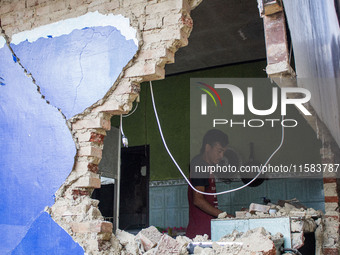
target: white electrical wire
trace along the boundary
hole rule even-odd
[[[124,116],[120,115],[120,129],[122,136],[122,142],[124,147],[128,147],[128,140],[124,133],[123,128],[123,124],[122,117]]]
[[[122,119],[122,115],[120,115],[120,129],[122,136],[125,136],[123,130],[123,124]]]
[[[256,180],[259,175],[263,172],[263,167],[265,167],[271,159],[277,152],[281,147],[283,143],[284,139],[284,127],[282,124],[282,130],[281,141],[279,145],[276,150],[272,153],[265,163],[261,168],[261,170],[251,181],[244,185],[237,188],[232,189],[220,192],[212,193],[203,192],[199,190],[196,189],[190,182],[172,155],[170,151],[167,146],[166,142],[164,138],[157,111],[155,104],[152,85],[152,83],[150,80],[150,90],[152,101],[154,111],[158,126],[161,137],[166,150],[183,177],[191,188],[195,191],[201,194],[206,195],[220,195],[237,191],[242,189],[249,185],[254,181]],[[282,114],[282,122],[284,118]]]
[[[138,106],[138,102],[136,102],[136,105],[133,111],[132,112],[122,116],[123,117],[129,117],[130,116],[137,110]]]

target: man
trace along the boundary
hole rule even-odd
[[[213,174],[208,171],[204,173],[197,173],[197,169],[207,170],[209,166],[216,166],[222,159],[227,148],[228,140],[228,136],[220,130],[212,129],[207,132],[204,136],[201,149],[200,154],[193,158],[190,164],[190,170],[191,184],[199,191],[210,193],[216,193],[215,178]],[[188,190],[189,212],[189,223],[187,227],[186,237],[193,238],[197,235],[201,235],[208,234],[209,238],[211,234],[211,219],[217,218],[219,214],[224,213],[218,207],[218,203],[216,195],[204,195],[194,191],[189,185]]]

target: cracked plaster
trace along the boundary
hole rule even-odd
[[[6,19],[2,19],[2,27],[6,30],[8,37],[13,37],[13,33],[36,28],[49,23],[75,17],[91,11],[99,11],[103,13],[121,14],[129,18],[131,26],[136,29],[140,48],[134,57],[127,65],[107,94],[100,100],[80,114],[68,120],[67,124],[71,130],[74,141],[78,150],[84,147],[90,151],[90,155],[76,155],[75,164],[70,175],[56,193],[56,202],[51,208],[47,208],[53,219],[69,233],[75,241],[81,244],[87,254],[119,254],[119,244],[113,235],[109,241],[110,233],[94,233],[90,231],[86,233],[77,233],[71,229],[79,224],[83,226],[87,223],[91,225],[91,220],[101,219],[97,214],[92,214],[97,207],[96,200],[90,199],[91,185],[77,190],[80,196],[76,198],[72,193],[77,186],[77,177],[93,176],[96,180],[96,175],[91,172],[100,161],[100,157],[93,156],[91,151],[100,152],[102,147],[82,138],[94,133],[105,135],[105,130],[110,129],[110,117],[114,114],[119,114],[127,112],[131,109],[132,102],[139,93],[139,82],[160,79],[164,79],[164,64],[174,63],[174,54],[177,49],[186,45],[192,28],[192,21],[189,15],[191,10],[199,4],[201,0],[187,1],[181,1],[151,0],[146,3],[140,0],[125,1],[104,1],[89,3],[85,1],[71,2],[65,10],[60,10],[46,2],[37,3],[33,5],[26,6],[24,11],[25,15],[33,11],[33,16],[26,16],[27,20],[13,18],[23,11],[19,8],[11,9],[10,13],[6,15]],[[167,24],[156,22],[162,28],[154,27],[152,22],[160,18],[167,20]],[[65,219],[61,211],[63,208],[72,214]],[[3,11],[8,10],[8,2],[0,10]],[[62,1],[57,0],[56,4],[62,4]],[[37,14],[46,12],[44,16]],[[146,26],[147,22],[149,26],[147,30]],[[80,207],[80,212],[76,209]]]
[[[6,230],[16,234],[6,241],[2,250],[16,254],[23,254],[34,243],[44,238],[37,229],[49,227],[51,240],[59,240],[59,242],[46,242],[33,246],[40,252],[47,252],[63,242],[64,254],[80,254],[84,252],[80,246],[75,244],[68,234],[63,230],[44,211],[44,207],[54,204],[54,194],[59,186],[63,184],[73,165],[76,152],[74,143],[66,119],[72,117],[103,97],[111,87],[123,68],[134,55],[137,49],[135,40],[127,40],[113,25],[104,27],[86,27],[74,30],[69,34],[56,37],[40,35],[32,32],[38,38],[20,42],[15,35],[13,37],[18,44],[9,43],[0,49],[3,60],[0,67],[1,73],[1,78],[4,83],[2,87],[0,112],[1,124],[1,151],[4,158],[1,165],[9,170],[2,174],[2,187],[8,187],[0,191],[1,196],[4,200],[6,205],[1,211],[2,219],[0,231],[2,236]],[[74,85],[76,93],[71,94],[66,90],[71,87],[70,81],[75,72],[74,66],[78,66],[80,75],[75,79]],[[68,49],[70,54],[60,54],[64,49]],[[15,228],[16,221],[23,227]],[[49,31],[47,24],[44,31]],[[19,151],[20,145],[25,147]],[[73,47],[72,42],[79,47]],[[12,139],[6,139],[9,134]],[[60,97],[55,99],[56,94]],[[33,175],[31,169],[35,170]],[[55,28],[55,23],[51,29]]]

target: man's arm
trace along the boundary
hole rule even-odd
[[[208,214],[213,215],[211,216],[217,217],[220,213],[224,212],[220,210],[208,203],[203,194],[201,194],[195,191],[193,191],[193,204]],[[195,186],[196,189],[203,192],[205,191],[205,187],[203,186]]]

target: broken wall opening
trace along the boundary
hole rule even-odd
[[[181,130],[180,134],[171,133],[171,129],[177,130],[179,123],[184,123],[181,115],[176,114],[176,111],[184,112],[188,112],[188,106],[181,103],[180,94],[185,94],[188,98],[189,92],[187,87],[190,77],[196,75],[199,77],[211,76],[216,77],[225,77],[226,75],[242,77],[248,75],[251,77],[266,75],[262,70],[265,69],[265,63],[257,64],[253,62],[254,66],[250,63],[240,64],[239,69],[229,65],[230,69],[219,67],[220,72],[211,70],[210,74],[204,72],[205,70],[183,73],[181,79],[179,75],[172,75],[168,77],[163,81],[153,82],[156,99],[157,104],[163,127],[167,141],[174,141],[171,147],[176,159],[184,163],[181,164],[185,171],[189,161],[188,154],[184,160],[181,156],[182,146],[178,146],[184,140],[189,140],[181,134],[186,131]],[[185,227],[188,224],[183,219],[187,218],[187,213],[186,195],[187,187],[185,183],[177,179],[181,178],[176,169],[165,153],[160,157],[160,150],[154,150],[158,157],[162,159],[158,164],[152,163],[151,174],[153,179],[150,190],[151,216],[150,223],[155,226],[175,228]],[[268,181],[257,189],[253,189],[237,197],[226,196],[221,198],[223,202],[222,208],[228,212],[239,210],[243,207],[248,207],[250,202],[255,202],[262,203],[262,196],[270,197],[274,202],[280,199],[289,199],[297,197],[303,202],[307,202],[308,206],[324,210],[323,184],[321,179],[314,182],[305,181],[301,180],[288,182],[282,182],[282,180],[275,181]],[[306,137],[302,139],[299,135],[288,140],[299,140],[308,141],[299,149],[295,147],[293,142],[289,145],[295,148],[291,150],[291,154],[287,154],[284,156],[291,158],[304,152],[306,147],[313,148],[312,157],[320,161],[320,153],[321,143],[317,140],[313,131],[295,109],[294,113],[308,130]],[[140,134],[134,135],[135,126],[139,125],[141,129],[145,126],[143,113],[145,109],[125,121],[124,128],[126,134],[129,134],[129,142],[136,145],[145,143],[145,136]],[[153,113],[150,104],[145,108],[149,109],[146,114],[151,116],[148,123],[148,129],[150,133],[158,133],[157,129],[154,122],[154,128],[150,127],[152,122]],[[144,92],[149,98],[148,84],[142,84],[141,89],[141,102],[145,102]],[[248,144],[245,143],[241,148],[242,153],[242,157],[244,161],[249,157]],[[306,199],[305,194],[311,191],[311,197],[316,194],[317,199]],[[151,144],[151,151],[153,146],[162,149],[161,142],[158,137],[158,145]],[[167,171],[161,171],[156,165],[162,165],[162,168],[167,168]],[[231,137],[239,141],[243,138],[237,138],[237,133]],[[255,194],[249,200],[247,193]],[[220,187],[222,191],[227,188],[222,184]],[[304,190],[304,193],[296,188],[297,186]],[[281,132],[277,131],[274,135],[276,137]],[[147,135],[149,141],[151,142],[151,135]],[[261,159],[265,160],[265,154],[263,154]],[[268,136],[268,139],[272,139],[273,135]],[[262,71],[256,73],[254,69]],[[160,102],[156,98],[164,99]],[[178,197],[178,193],[185,194]],[[166,109],[175,107],[175,110]],[[140,113],[143,117],[137,118]],[[271,193],[267,192],[269,186]],[[262,100],[260,97],[255,100]],[[170,175],[172,180],[168,180]],[[179,189],[174,189],[175,185]],[[255,195],[260,193],[265,195]],[[234,208],[229,207],[234,204]],[[226,187],[230,187],[234,184],[232,184]],[[248,201],[243,203],[239,201]],[[174,99],[178,99],[177,103]],[[114,125],[118,125],[117,121]],[[257,137],[261,137],[260,133]]]
[[[191,28],[189,12],[199,2],[191,1],[150,1],[146,4],[142,1],[94,1],[90,3],[81,1],[69,3],[58,1],[51,3],[47,1],[36,1],[32,2],[20,1],[5,2],[0,7],[2,28],[8,39],[14,36],[19,32],[41,27],[48,24],[78,17],[91,12],[99,12],[105,14],[123,15],[129,18],[130,23],[127,27],[134,27],[137,31],[139,54],[134,56],[124,68],[118,79],[109,83],[111,89],[105,94],[103,99],[85,106],[86,110],[74,117],[74,106],[67,115],[68,122],[63,124],[71,130],[77,152],[73,169],[69,168],[71,172],[66,181],[57,192],[55,204],[51,207],[46,209],[57,223],[72,236],[72,238],[82,246],[88,254],[119,253],[121,244],[112,236],[112,223],[104,221],[98,209],[98,201],[89,199],[93,189],[101,187],[98,172],[98,165],[102,156],[103,141],[106,133],[111,127],[110,120],[112,115],[126,113],[131,109],[131,104],[138,95],[140,82],[164,77],[164,64],[173,61],[174,52],[180,47],[186,45]],[[83,89],[82,82],[88,80],[85,76],[78,85],[76,89]],[[83,27],[80,33],[92,32],[90,28]],[[28,59],[20,56],[16,58],[25,64]],[[32,74],[36,81],[36,70],[29,70]],[[45,40],[56,39],[47,34]],[[81,58],[88,51],[84,46]],[[47,84],[42,81],[38,83],[40,87]],[[90,82],[98,87],[98,78],[96,82]],[[86,66],[79,65],[80,70]],[[57,242],[54,247],[61,245]],[[59,67],[66,67],[61,63]],[[93,33],[94,36],[102,33]],[[24,15],[23,19],[17,17]],[[64,93],[65,97],[70,93]],[[103,68],[107,70],[108,65]],[[82,74],[87,75],[88,71]],[[53,92],[49,97],[54,96]],[[30,245],[28,242],[23,245]],[[69,156],[74,156],[70,152]],[[47,247],[39,247],[43,249]]]

